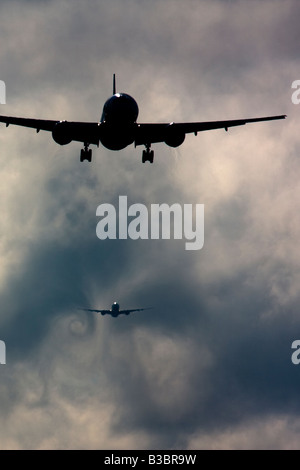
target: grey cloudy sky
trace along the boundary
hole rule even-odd
[[[6,82],[6,104],[1,106],[1,114],[40,118],[98,121],[104,101],[112,94],[112,74],[117,73],[117,89],[131,94],[139,104],[141,122],[235,119],[287,113],[286,121],[256,124],[187,136],[183,145],[175,150],[161,144],[154,145],[155,164],[141,164],[141,147],[112,152],[102,147],[93,150],[93,163],[79,163],[80,143],[59,147],[48,133],[1,125],[0,205],[0,290],[1,296],[0,339],[6,342],[8,364],[0,366],[0,443],[2,449],[245,449],[249,448],[300,449],[299,368],[291,362],[291,343],[300,337],[300,268],[299,107],[291,103],[292,81],[300,79],[299,40],[300,3],[296,0],[212,0],[156,0],[20,1],[0,2],[0,79]],[[99,240],[96,236],[96,207],[103,202],[117,205],[119,195],[126,195],[129,203],[205,204],[205,244],[201,251],[185,251],[183,240]],[[116,319],[80,312],[77,307],[108,308],[115,299],[125,308],[153,305],[155,309]]]

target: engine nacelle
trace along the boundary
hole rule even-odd
[[[60,145],[64,145],[69,144],[72,140],[72,135],[71,135],[69,123],[66,121],[59,121],[55,126],[52,132],[52,136],[54,141]]]
[[[165,143],[169,146],[173,147],[177,147],[181,145],[184,142],[185,138],[185,133],[179,130],[174,127],[173,123],[171,123],[168,127],[166,132],[166,136]]]

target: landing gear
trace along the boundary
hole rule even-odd
[[[146,150],[143,150],[142,157],[142,162],[145,163],[146,161],[150,161],[148,162],[153,163],[154,157],[154,151],[152,150],[150,150],[151,144],[146,144]]]
[[[80,156],[80,160],[82,163],[85,159],[86,160],[90,162],[92,161],[92,149],[90,149],[88,148],[89,144],[87,143],[84,144],[84,149],[81,149]]]

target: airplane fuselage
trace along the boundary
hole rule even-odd
[[[111,310],[111,312],[115,313],[119,313],[120,309],[119,304],[116,302],[115,301],[112,305]]]
[[[134,142],[135,138],[135,129],[137,125],[136,123],[139,111],[137,103],[130,95],[123,93],[116,93],[105,102],[102,113],[99,130],[100,131],[99,138],[103,146],[111,150],[119,150],[123,149]]]

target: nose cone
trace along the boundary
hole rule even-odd
[[[107,100],[104,106],[101,121],[104,121],[108,123],[116,123],[121,122],[134,123],[138,116],[139,111],[138,106],[136,102],[130,95],[117,93]]]

